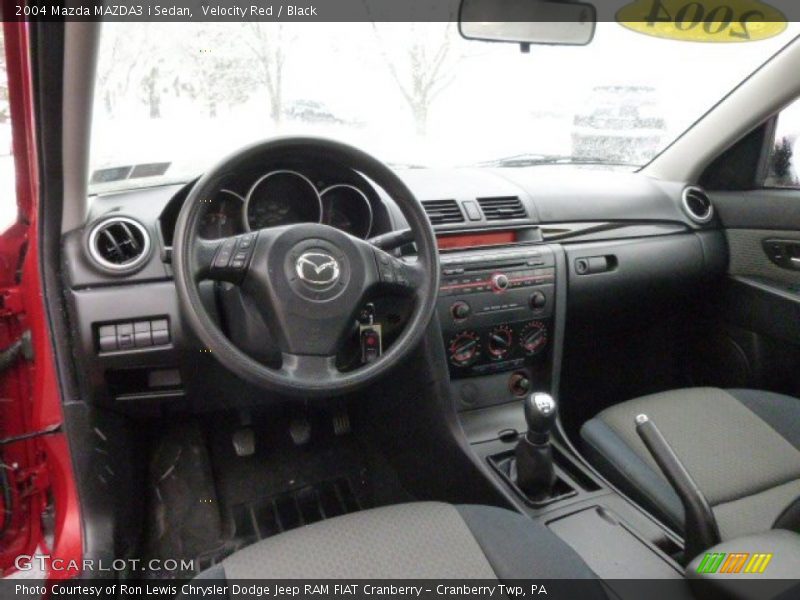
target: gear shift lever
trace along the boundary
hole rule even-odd
[[[552,448],[550,442],[550,434],[557,417],[557,406],[555,400],[547,393],[535,392],[524,400],[524,413],[529,431],[519,441],[515,449],[516,463],[516,485],[533,500],[540,500],[551,496],[556,478],[553,463]]]

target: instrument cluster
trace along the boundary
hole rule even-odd
[[[304,174],[294,170],[280,169],[271,171],[258,177],[248,187],[236,182],[222,188],[211,201],[200,226],[200,235],[207,239],[217,239],[264,228],[308,222],[329,225],[361,239],[367,239],[373,232],[374,222],[373,205],[366,192],[350,182],[316,183]]]

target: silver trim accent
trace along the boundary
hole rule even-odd
[[[231,190],[224,188],[223,188],[219,190],[219,194],[224,193],[229,194],[240,200],[243,204],[245,202],[245,198],[239,194]]]
[[[543,392],[535,392],[531,394],[531,399],[534,405],[543,415],[548,415],[555,411],[556,407],[555,401],[550,394]]]
[[[290,174],[298,177],[308,184],[314,192],[317,198],[319,207],[319,215],[317,223],[322,223],[323,206],[320,193],[317,188],[309,178],[302,174],[296,171],[285,169],[280,169],[267,173],[255,181],[248,192],[245,201],[243,211],[245,228],[247,232],[251,232],[248,215],[250,202],[255,190],[263,181],[272,176],[279,174]]]
[[[698,186],[688,186],[683,190],[681,199],[683,210],[692,221],[699,224],[705,224],[711,221],[714,215],[714,206],[705,190]],[[688,193],[692,191],[702,193],[709,201],[709,209],[705,215],[698,215],[690,209],[687,198]]]
[[[92,228],[87,239],[87,249],[89,254],[93,261],[106,270],[118,273],[122,273],[129,272],[139,267],[149,258],[151,247],[151,237],[146,227],[137,221],[128,217],[114,216],[103,219],[95,224]],[[140,255],[132,261],[120,264],[113,263],[108,261],[99,254],[96,244],[97,237],[101,230],[108,226],[120,222],[125,223],[139,230],[143,237],[143,242],[144,246]]]
[[[298,276],[302,281],[315,286],[325,287],[329,287],[335,284],[338,280],[340,276],[340,265],[336,258],[327,253],[318,251],[304,252],[295,262],[295,269]],[[305,265],[309,265],[317,277],[327,269],[331,269],[331,276],[326,279],[322,279],[318,280],[307,276]],[[324,260],[319,264],[310,257],[320,257]]]
[[[368,209],[369,217],[369,223],[366,234],[361,239],[368,239],[372,231],[374,218],[372,206],[366,194],[356,186],[344,183],[330,185],[320,193],[320,199],[324,198],[325,194],[334,189],[339,188],[348,188],[354,190],[362,198]],[[325,208],[325,204],[323,199],[323,217],[324,217]],[[324,218],[320,220],[324,222]]]

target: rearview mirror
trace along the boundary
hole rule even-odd
[[[588,3],[539,0],[462,0],[459,15],[459,30],[463,38],[474,40],[527,44],[586,45],[593,39],[596,22],[596,8]]]

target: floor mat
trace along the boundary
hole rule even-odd
[[[153,468],[151,486],[157,490],[151,503],[147,557],[194,559],[195,573],[212,566],[240,548],[285,531],[325,519],[371,507],[412,500],[382,455],[356,434],[335,435],[328,413],[316,413],[307,421],[312,433],[307,444],[294,444],[289,433],[289,424],[295,414],[289,411],[262,415],[248,420],[256,441],[254,451],[250,456],[238,456],[231,439],[234,432],[242,427],[240,418],[236,414],[218,415],[204,422],[167,431],[153,453],[158,468]],[[169,468],[172,463],[164,457],[191,456],[192,460],[179,461],[179,468]],[[169,574],[155,573],[151,577],[184,576],[188,573]],[[188,519],[185,515],[196,512],[197,518]],[[170,485],[164,485],[165,472]]]
[[[250,503],[239,504],[231,508],[230,514],[233,524],[233,535],[229,543],[214,551],[202,554],[196,561],[197,572],[207,569],[238,549],[283,532],[326,519],[357,511],[367,507],[357,497],[349,480],[344,478],[305,487]]]

